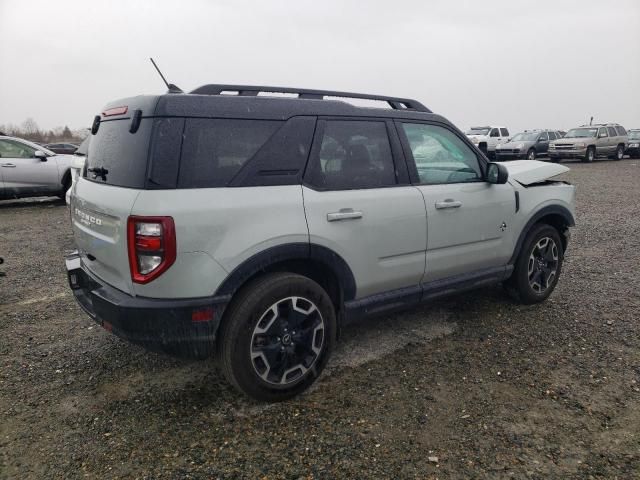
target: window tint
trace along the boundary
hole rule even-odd
[[[619,136],[623,136],[627,135],[627,131],[621,126],[619,125],[615,127],[617,130]]]
[[[6,158],[33,158],[36,150],[33,148],[23,143],[11,140],[0,140],[0,156]]]
[[[542,132],[538,138],[541,141],[548,141],[549,139],[547,133],[548,132]]]
[[[506,137],[510,136],[509,135],[509,133],[507,129],[505,128],[500,128],[501,136]]]
[[[421,184],[436,184],[481,181],[483,176],[476,154],[461,140],[452,132],[442,127],[432,125],[403,123],[402,126],[407,137],[413,158],[415,162]]]
[[[83,174],[88,180],[111,185],[132,188],[144,188],[147,164],[150,132],[152,125],[152,119],[142,119],[138,131],[134,134],[129,133],[130,119],[102,121],[97,132],[91,139],[87,156],[86,167]]]
[[[559,138],[556,133],[556,132],[549,131],[548,133],[550,141]]]
[[[491,130],[490,137],[498,137],[500,136],[499,129],[495,128]]]
[[[616,130],[612,127],[607,127],[608,133],[610,137],[614,137],[618,135],[617,134]]]
[[[281,125],[279,121],[214,119],[187,119],[185,125],[178,186],[182,188],[201,188],[226,186],[242,167],[265,143]]]
[[[385,123],[372,121],[326,121],[319,151],[317,157],[312,159],[309,182],[318,188],[337,190],[371,188],[388,186],[396,184],[396,175],[389,140]]]

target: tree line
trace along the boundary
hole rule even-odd
[[[28,118],[19,125],[12,124],[0,125],[0,135],[5,135],[17,137],[32,141],[40,144],[65,142],[66,143],[80,143],[89,133],[88,129],[78,129],[72,130],[67,126],[62,126],[47,130],[45,129],[40,129],[36,121],[32,118]]]

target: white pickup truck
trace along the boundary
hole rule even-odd
[[[507,128],[503,126],[483,126],[481,127],[471,127],[466,133],[467,137],[484,153],[491,158],[495,158],[496,145],[508,142],[509,138],[509,132]]]

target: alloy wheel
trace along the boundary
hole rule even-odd
[[[559,252],[558,247],[553,239],[549,237],[542,237],[535,245],[530,255],[528,263],[528,276],[529,284],[533,291],[539,294],[543,293],[552,285],[557,273],[559,261]]]
[[[324,342],[325,323],[318,307],[307,298],[291,296],[280,300],[269,307],[263,314],[253,330],[250,347],[251,362],[256,373],[266,382],[277,385],[287,385],[303,377],[315,364],[320,356]]]

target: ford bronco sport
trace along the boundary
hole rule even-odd
[[[577,158],[585,162],[591,162],[598,157],[605,157],[622,160],[628,141],[627,131],[619,124],[596,124],[588,126],[583,126],[569,130],[563,138],[553,141],[549,145],[548,154],[551,161],[558,162],[564,158]]]
[[[506,165],[489,162],[462,132],[415,100],[335,92],[247,86],[207,85],[190,92],[127,98],[110,103],[95,120],[86,164],[71,196],[71,218],[77,249],[66,261],[70,286],[82,309],[108,331],[151,349],[201,356],[216,354],[228,380],[241,391],[259,400],[278,401],[302,392],[319,376],[335,344],[340,325],[347,320],[411,306],[439,296],[499,282],[524,303],[543,302],[556,287],[567,245],[569,227],[574,225],[574,186],[549,179],[569,169],[536,161],[516,161]],[[344,101],[349,97],[367,100],[383,108],[354,106]]]

